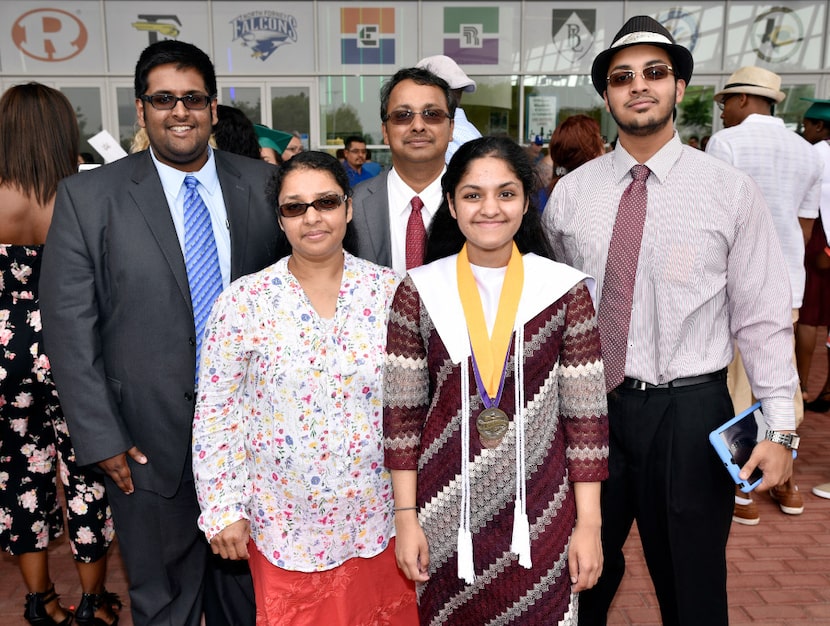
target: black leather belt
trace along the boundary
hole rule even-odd
[[[718,372],[683,378],[679,378],[662,384],[653,384],[632,378],[625,377],[620,387],[624,389],[633,389],[643,391],[654,389],[663,389],[687,387],[718,381],[726,379],[726,369],[723,369]]]

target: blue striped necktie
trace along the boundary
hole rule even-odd
[[[217,250],[209,211],[197,189],[198,181],[194,176],[188,175],[185,179],[186,191],[184,201],[185,259],[193,311],[196,335],[196,373],[198,378],[199,359],[205,325],[213,303],[222,290],[222,281]]]

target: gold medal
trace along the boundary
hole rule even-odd
[[[480,437],[483,446],[489,448],[497,446],[507,431],[509,426],[509,420],[507,414],[502,410],[496,407],[491,407],[482,411],[478,416],[476,420],[476,424]]]

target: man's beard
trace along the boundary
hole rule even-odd
[[[649,115],[644,120],[636,118],[632,123],[624,123],[615,115],[613,106],[611,108],[611,114],[617,125],[619,130],[631,136],[644,137],[654,134],[665,127],[669,123],[673,121],[673,109],[668,111],[666,114],[658,118]]]

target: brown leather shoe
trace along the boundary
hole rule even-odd
[[[759,524],[760,517],[757,505],[748,494],[742,492],[736,488],[735,503],[732,520],[736,523],[753,526]]]
[[[797,486],[791,478],[784,485],[773,487],[769,492],[772,498],[778,503],[781,510],[785,513],[791,515],[798,515],[803,513],[804,507],[803,498],[799,491]]]

